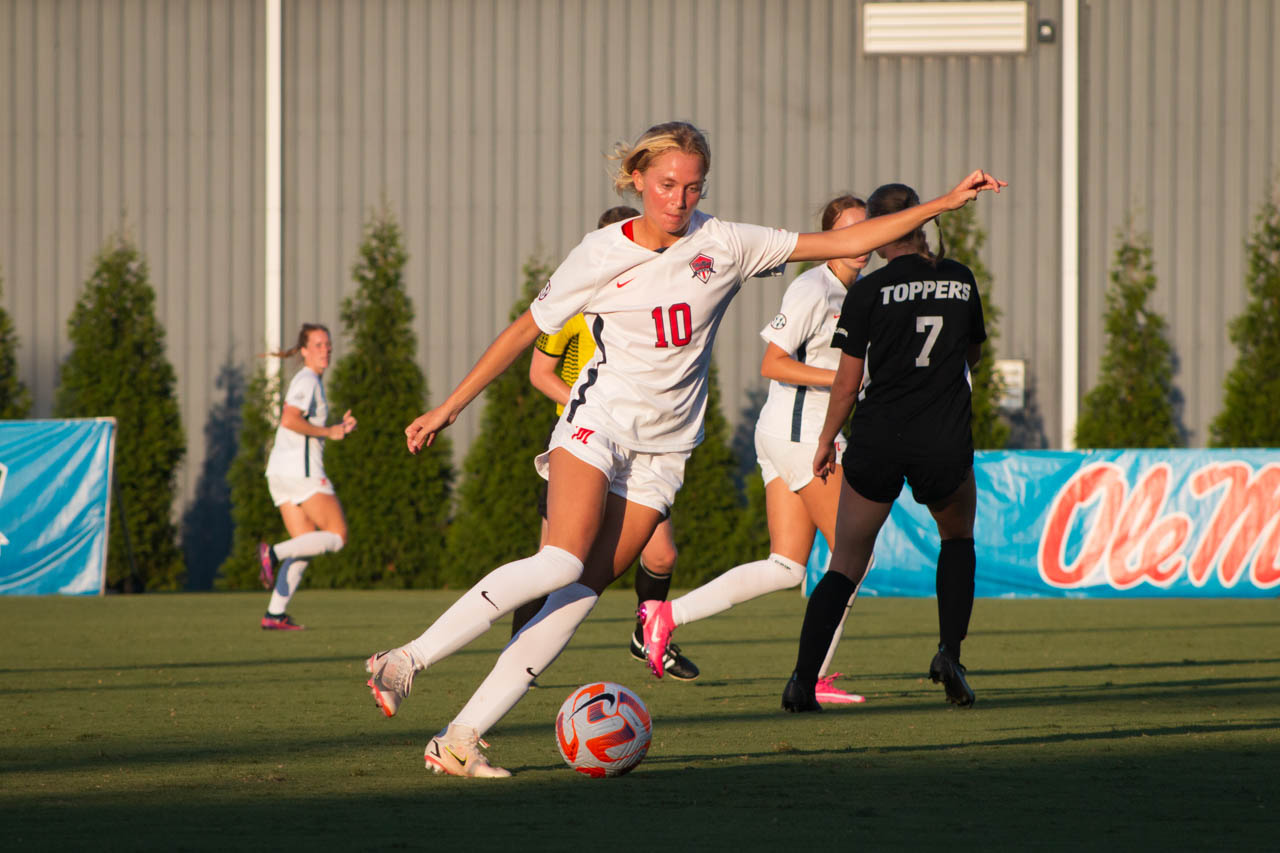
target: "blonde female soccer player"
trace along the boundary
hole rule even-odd
[[[865,256],[832,259],[799,275],[786,290],[778,313],[759,334],[768,343],[759,370],[770,382],[768,397],[759,414],[755,432],[755,447],[766,492],[766,508],[771,550],[767,558],[737,566],[674,601],[645,601],[639,610],[650,668],[659,679],[663,672],[656,662],[664,659],[674,628],[715,614],[762,595],[797,586],[803,581],[816,530],[821,530],[828,543],[833,542],[839,494],[838,482],[815,478],[811,466],[840,352],[831,345],[845,294],[869,259]],[[823,231],[851,226],[866,219],[865,201],[844,193],[826,203],[820,222]],[[840,638],[840,630],[835,631],[815,687],[819,700],[832,703],[861,703],[865,698],[834,686],[839,673],[827,674]],[[837,436],[836,463],[838,468],[844,440]]]
[[[302,325],[295,347],[272,355],[285,359],[299,354],[304,365],[293,377],[286,393],[280,420],[266,470],[270,493],[292,538],[274,545],[259,543],[260,576],[264,586],[274,590],[260,626],[265,630],[301,630],[304,626],[297,624],[286,611],[311,557],[343,548],[347,532],[345,516],[331,481],[326,476],[322,462],[325,440],[343,440],[358,424],[349,409],[338,423],[327,425],[328,409],[322,378],[332,355],[332,342],[326,326],[308,323]]]
[[[556,415],[560,416],[569,401],[571,390],[583,366],[589,362],[596,348],[583,315],[577,314],[555,335],[540,334],[534,344],[529,373],[531,384],[557,404]],[[640,554],[635,585],[638,606],[649,600],[663,601],[667,599],[677,555],[672,524],[669,517],[662,520]],[[689,681],[698,678],[699,668],[674,644],[668,644],[662,659],[663,670],[676,680]],[[545,604],[545,596],[522,605],[513,612],[512,637],[527,624]],[[638,217],[640,212],[629,206],[615,206],[604,211],[598,219],[597,229]],[[638,618],[629,643],[629,655],[638,661],[647,661],[642,632],[644,621]],[[542,517],[540,548],[547,541],[547,491],[545,483],[539,495],[539,512]]]
[[[671,504],[681,484],[686,459],[701,438],[712,343],[725,310],[745,279],[785,262],[858,256],[914,230],[942,211],[958,208],[981,193],[1004,185],[980,170],[969,174],[947,195],[900,213],[829,232],[802,234],[759,226],[724,222],[697,210],[712,160],[705,136],[689,123],[672,122],[651,127],[637,142],[618,151],[617,189],[634,191],[642,200],[642,217],[589,233],[565,259],[527,312],[506,328],[441,405],[417,418],[405,429],[408,450],[419,453],[542,332],[555,333],[573,314],[585,314],[597,351],[576,382],[547,450],[534,463],[549,483],[547,544],[535,555],[494,569],[454,603],[418,639],[368,658],[369,686],[382,712],[391,717],[410,693],[416,673],[466,645],[523,602],[551,592],[547,604],[504,650],[493,671],[450,725],[428,743],[424,760],[435,771],[467,776],[509,776],[507,771],[490,765],[479,750],[479,736],[522,698],[532,680],[556,658],[607,584],[632,564]]]

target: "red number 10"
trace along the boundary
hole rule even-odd
[[[678,303],[670,307],[667,312],[667,318],[670,331],[670,344],[681,348],[691,342],[692,331],[691,310],[689,305],[685,303]],[[667,332],[664,328],[663,308],[655,307],[651,314],[655,323],[656,340],[655,348],[668,348]]]

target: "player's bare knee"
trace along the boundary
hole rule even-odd
[[[652,575],[665,576],[672,574],[678,557],[677,551],[672,547],[671,549],[656,549],[652,552],[647,551],[642,554],[643,565]]]

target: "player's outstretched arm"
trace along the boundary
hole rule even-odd
[[[415,419],[405,430],[408,450],[416,454],[422,447],[431,445],[439,432],[454,422],[463,409],[512,363],[526,349],[533,343],[540,331],[533,320],[531,312],[527,310],[507,327],[484,352],[478,361],[441,405]]]
[[[997,192],[1008,184],[981,170],[975,170],[948,193],[935,199],[896,213],[871,218],[847,227],[823,232],[801,234],[788,261],[823,261],[843,257],[857,257],[893,242],[921,227],[940,213],[960,208],[983,191]]]

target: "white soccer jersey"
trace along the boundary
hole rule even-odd
[[[715,334],[725,311],[744,279],[783,263],[794,250],[798,234],[760,226],[725,222],[696,211],[683,238],[661,253],[641,247],[625,235],[623,222],[587,234],[559,267],[531,307],[534,320],[542,331],[555,334],[575,313],[583,312],[597,349],[575,382],[563,417],[575,425],[600,430],[625,447],[647,453],[688,450],[700,443],[707,396],[707,379]]]
[[[765,341],[776,345],[797,361],[807,365],[832,370],[838,367],[841,351],[831,345],[847,290],[825,262],[798,276],[785,292],[779,314],[759,333]],[[829,387],[801,386],[771,380],[767,399],[759,415],[756,429],[765,435],[797,442],[817,442],[825,419],[830,393]]]
[[[324,477],[323,456],[324,439],[300,434],[289,429],[282,424],[277,428],[273,446],[267,465],[266,474],[270,476],[299,477]],[[327,424],[328,408],[320,376],[314,371],[305,366],[293,376],[283,402],[300,410],[308,422],[315,426],[323,427]]]

